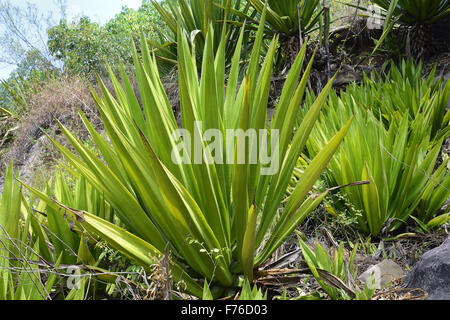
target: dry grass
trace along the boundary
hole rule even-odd
[[[163,85],[172,108],[176,117],[177,122],[180,127],[181,125],[180,102],[178,82],[178,74],[176,68],[175,68],[162,79]]]
[[[97,128],[101,130],[101,122],[97,112],[95,104],[91,96],[89,83],[80,78],[72,77],[67,77],[62,79],[51,81],[42,86],[38,93],[31,97],[30,101],[29,112],[19,121],[15,139],[11,145],[7,153],[0,159],[0,163],[4,164],[12,160],[17,165],[21,168],[25,176],[26,180],[33,178],[36,169],[42,169],[44,165],[48,168],[59,156],[55,149],[51,144],[44,134],[44,132],[64,143],[64,139],[60,138],[60,130],[55,119],[57,119],[66,126],[80,138],[83,139],[88,139],[88,133],[83,124],[78,114],[80,108],[83,112]]]
[[[17,129],[14,133],[14,141],[0,153],[0,173],[11,160],[20,168],[22,179],[29,183],[33,183],[37,174],[44,173],[46,177],[50,177],[55,166],[55,161],[61,158],[60,154],[43,132],[46,133],[71,150],[71,147],[65,140],[55,119],[59,121],[80,139],[85,141],[89,140],[89,134],[77,112],[80,108],[98,131],[103,131],[103,126],[90,91],[90,84],[87,80],[73,76],[67,76],[63,78],[47,82],[29,100],[28,112],[22,117],[16,125]],[[179,95],[176,70],[165,77],[163,82],[170,102],[177,116],[177,121],[181,121],[179,114]],[[136,81],[131,77],[131,82],[140,103],[141,101]],[[104,80],[106,87],[113,93],[113,87],[110,80]],[[94,84],[94,90],[99,94],[100,88]],[[1,185],[1,172],[0,174],[0,189]]]

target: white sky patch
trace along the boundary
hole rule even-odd
[[[81,7],[78,5],[69,5],[67,8],[67,20],[71,22],[75,22],[79,20],[82,16],[83,15],[83,11]]]
[[[77,23],[82,16],[87,16],[94,22],[104,25],[111,19],[120,12],[123,6],[126,6],[135,10],[139,9],[142,3],[142,0],[67,0],[66,18],[71,22]],[[12,0],[11,2],[15,5],[25,8],[27,3],[28,2],[37,6],[39,14],[51,12],[54,12],[55,25],[59,24],[60,13],[55,4],[55,0]],[[8,78],[10,74],[16,67],[0,63],[0,80]],[[2,45],[0,43],[0,50],[2,49]],[[0,25],[0,34],[2,31]]]
[[[0,64],[0,81],[3,80],[7,80],[7,79],[11,73],[16,67],[17,66],[12,66],[5,64]]]

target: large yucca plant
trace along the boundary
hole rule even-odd
[[[63,203],[57,204],[45,193],[29,188],[36,195],[46,201],[49,206],[76,221],[79,227],[101,238],[111,246],[149,270],[155,258],[163,253],[168,245],[172,256],[172,278],[177,283],[184,283],[186,292],[202,297],[205,279],[210,286],[214,297],[224,296],[228,289],[235,289],[243,276],[252,280],[258,267],[262,265],[312,210],[316,208],[326,194],[308,194],[341,142],[351,123],[346,124],[317,155],[302,175],[291,196],[286,201],[284,197],[295,166],[332,85],[328,84],[294,134],[296,115],[301,105],[312,61],[301,76],[306,47],[302,48],[288,76],[271,125],[267,127],[267,106],[277,38],[272,41],[263,65],[258,64],[263,38],[265,12],[263,16],[244,81],[238,85],[241,50],[244,30],[240,34],[228,80],[224,79],[226,38],[223,34],[216,56],[213,49],[214,36],[213,27],[209,28],[204,50],[201,78],[198,78],[195,52],[190,50],[186,37],[178,27],[178,62],[183,138],[181,138],[174,115],[159,77],[155,58],[150,56],[146,41],[142,40],[142,60],[135,54],[135,65],[142,101],[140,105],[126,76],[122,77],[123,85],[111,74],[117,101],[102,83],[102,98],[93,93],[111,144],[97,133],[85,117],[81,115],[100,151],[104,162],[82,144],[75,136],[62,126],[64,134],[78,153],[79,158],[54,141],[55,144],[73,165],[112,205],[124,229],[86,211],[73,210]],[[242,145],[233,140],[222,152],[207,136],[210,129],[223,135],[217,142],[224,142],[231,135],[226,129],[247,131],[267,129],[269,137],[259,137],[257,143]],[[279,170],[270,175],[261,175],[267,167],[266,161],[251,162],[253,148],[262,151],[267,140],[269,153],[274,163],[279,162]],[[195,136],[205,139],[199,147],[205,152],[198,158],[182,150],[190,144],[195,146]],[[233,150],[244,156],[245,161],[220,162]]]

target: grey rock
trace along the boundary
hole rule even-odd
[[[367,269],[358,279],[364,283],[367,283],[369,287],[377,289],[381,289],[391,282],[395,280],[403,278],[404,274],[403,269],[397,264],[391,260],[384,260],[378,264]],[[373,283],[368,283],[368,281],[373,281]]]
[[[334,82],[333,83],[334,86],[337,86],[346,85],[353,82],[357,82],[361,80],[362,76],[362,75],[357,72],[353,67],[349,65],[343,64],[342,69],[338,74]]]
[[[406,288],[419,288],[427,292],[430,300],[450,300],[450,238],[448,238],[441,246],[429,251],[424,254],[420,260],[414,267],[410,273],[408,273],[403,282],[403,286]]]

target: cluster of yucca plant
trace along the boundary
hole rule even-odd
[[[238,77],[241,72],[240,59],[244,28],[241,32],[233,57],[229,77],[225,82],[225,50],[228,34],[223,30],[218,51],[214,54],[214,28],[209,26],[204,48],[201,78],[197,73],[196,53],[189,46],[187,37],[178,25],[178,64],[183,136],[181,138],[174,115],[160,80],[155,57],[151,57],[146,41],[142,39],[142,59],[134,52],[136,74],[142,101],[140,105],[125,74],[122,74],[123,87],[112,73],[116,99],[102,84],[102,98],[93,93],[111,144],[96,132],[87,119],[80,114],[98,148],[104,161],[100,159],[62,125],[62,131],[80,157],[53,141],[67,159],[86,180],[110,203],[121,222],[122,228],[86,210],[78,211],[63,203],[57,204],[51,196],[34,188],[27,187],[51,208],[75,221],[78,227],[101,239],[148,270],[154,262],[154,257],[162,254],[167,246],[172,256],[172,275],[175,282],[184,284],[187,292],[202,298],[205,279],[214,297],[222,296],[237,287],[242,276],[252,281],[256,269],[270,258],[274,252],[311,211],[317,207],[326,194],[308,194],[342,141],[350,125],[351,120],[337,132],[311,162],[303,173],[289,198],[285,200],[285,194],[298,158],[303,151],[310,132],[331,89],[331,82],[326,86],[296,131],[296,115],[301,105],[312,62],[307,65],[305,73],[301,75],[306,49],[302,48],[290,71],[273,119],[268,127],[267,108],[277,37],[272,40],[263,64],[258,63],[263,43],[265,16],[264,11],[244,81],[238,85]],[[240,144],[233,139],[231,145],[225,142],[230,140],[229,129],[244,133],[262,130],[268,135],[257,138],[257,142]],[[250,161],[255,152],[268,151],[274,163],[279,163],[279,170],[270,175],[262,175],[268,164],[259,158],[254,162]],[[222,150],[206,136],[211,129],[221,135],[217,142],[227,146]],[[199,158],[188,151],[188,145],[202,150]],[[235,150],[234,162],[224,161]],[[196,137],[201,137],[200,146],[196,145]],[[237,161],[239,152],[245,161]]]
[[[307,35],[323,26],[324,8],[319,0],[303,1],[305,0],[285,0],[281,1],[275,0],[248,0],[248,2],[257,13],[261,14],[267,4],[267,14],[265,35],[268,39],[278,34],[280,38],[280,47],[282,48],[279,52],[279,58],[277,62],[277,69],[285,66],[289,67],[293,62],[299,50],[302,43]],[[329,32],[330,20],[329,11],[327,15],[326,25]],[[247,22],[253,20],[247,15],[241,15],[241,19],[245,18]],[[320,35],[322,35],[322,28],[320,28]]]
[[[358,102],[371,111],[377,119],[381,119],[387,129],[391,124],[403,116],[407,116],[409,121],[413,121],[421,114],[423,114],[430,129],[430,139],[435,140],[440,138],[448,134],[450,117],[450,113],[447,113],[447,109],[448,97],[450,93],[450,82],[444,83],[443,77],[436,79],[436,66],[431,70],[427,77],[423,77],[423,72],[422,61],[416,65],[413,61],[407,61],[403,60],[398,68],[392,62],[389,71],[381,76],[378,72],[373,72],[370,77],[365,75],[362,86],[352,84],[347,87],[344,99],[350,100],[352,96]]]
[[[334,92],[330,96],[326,110],[319,119],[319,123],[313,131],[307,147],[310,153],[315,154],[334,130],[351,117],[355,117],[354,123],[350,130],[345,142],[330,163],[327,176],[332,185],[344,185],[357,181],[370,181],[370,184],[343,190],[349,200],[362,214],[356,216],[359,225],[363,231],[377,237],[382,231],[386,233],[397,230],[411,218],[415,219],[421,225],[432,227],[445,223],[448,217],[445,212],[440,216],[436,217],[444,203],[449,196],[450,176],[447,171],[448,159],[444,158],[442,164],[435,170],[436,163],[444,140],[449,135],[448,116],[443,116],[449,96],[450,82],[443,88],[425,80],[411,83],[411,74],[406,71],[415,69],[410,65],[403,68],[404,72],[400,78],[398,71],[393,71],[394,76],[380,83],[367,78],[361,86],[353,85],[339,97]]]

